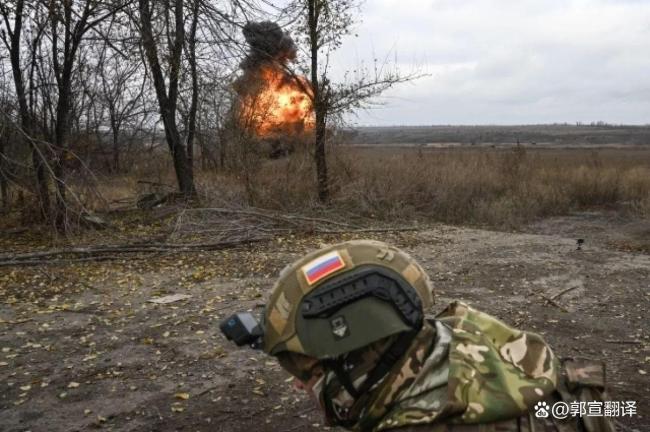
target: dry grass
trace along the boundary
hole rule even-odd
[[[339,209],[388,220],[423,218],[458,224],[473,224],[503,227],[516,227],[540,217],[565,214],[573,210],[608,207],[650,216],[650,151],[609,149],[600,151],[586,150],[524,150],[468,149],[419,151],[415,149],[366,149],[340,148],[330,162],[333,181],[332,205]],[[255,205],[289,210],[310,207],[315,201],[311,166],[307,155],[295,155],[287,160],[268,162],[256,177],[259,198]]]
[[[526,150],[522,148],[505,149],[475,148],[418,150],[414,148],[363,148],[339,147],[330,153],[330,173],[332,181],[331,211],[341,214],[349,213],[390,221],[433,220],[456,224],[481,225],[504,228],[516,228],[536,219],[582,209],[607,208],[650,217],[650,149],[606,149],[602,150],[552,149]],[[219,171],[201,171],[196,173],[196,181],[203,206],[248,205],[291,212],[316,212],[322,210],[316,199],[312,160],[308,152],[300,152],[283,159],[258,161],[247,177],[240,174],[241,168]],[[128,175],[99,178],[99,188],[107,203],[126,203],[137,195],[153,191],[172,191],[175,184],[173,169],[165,153],[155,158],[150,158]]]

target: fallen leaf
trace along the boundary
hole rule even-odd
[[[177,393],[173,396],[178,399],[185,400],[189,399],[190,397],[189,393],[181,392],[179,393]]]

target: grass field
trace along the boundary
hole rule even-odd
[[[650,148],[563,149],[514,147],[506,148],[486,148],[464,147],[448,149],[375,146],[366,147],[338,146],[330,150],[331,201],[328,211],[392,221],[396,219],[437,221],[504,228],[515,228],[540,218],[566,214],[576,210],[607,209],[644,217],[650,215]],[[197,185],[203,206],[218,205],[252,206],[290,212],[311,213],[323,211],[316,197],[311,156],[303,151],[284,159],[262,161],[244,177],[240,171],[197,171]],[[153,188],[147,183],[137,183],[142,180],[153,181],[156,185],[153,189],[174,190],[174,181],[168,161],[154,161],[129,175],[104,179],[100,182],[100,191],[107,201],[95,203],[102,208],[106,202],[121,201]]]
[[[520,147],[505,149],[434,149],[371,147],[363,148],[341,147],[332,152],[330,164],[333,181],[332,205],[343,211],[381,219],[425,219],[457,224],[487,225],[498,227],[515,227],[539,218],[590,208],[611,208],[640,215],[650,215],[650,149],[614,149],[594,150],[572,149],[527,149]],[[256,195],[254,205],[285,210],[308,209],[315,202],[311,165],[305,157],[296,154],[291,158],[265,164],[255,176]],[[225,196],[225,190],[214,196]],[[205,180],[207,184],[219,184]]]

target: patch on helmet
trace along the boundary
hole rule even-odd
[[[315,283],[331,274],[345,267],[346,265],[338,251],[334,251],[318,257],[302,267],[302,271],[309,285],[313,285]]]
[[[344,338],[350,334],[348,325],[346,320],[344,316],[338,316],[333,318],[330,322],[332,330],[332,332],[337,340]]]
[[[275,306],[280,314],[285,320],[288,319],[291,311],[292,305],[287,299],[283,291],[279,296],[276,302]]]

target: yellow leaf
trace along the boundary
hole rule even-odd
[[[180,393],[176,393],[174,396],[178,399],[185,400],[189,399],[190,397],[189,393],[181,392]]]

